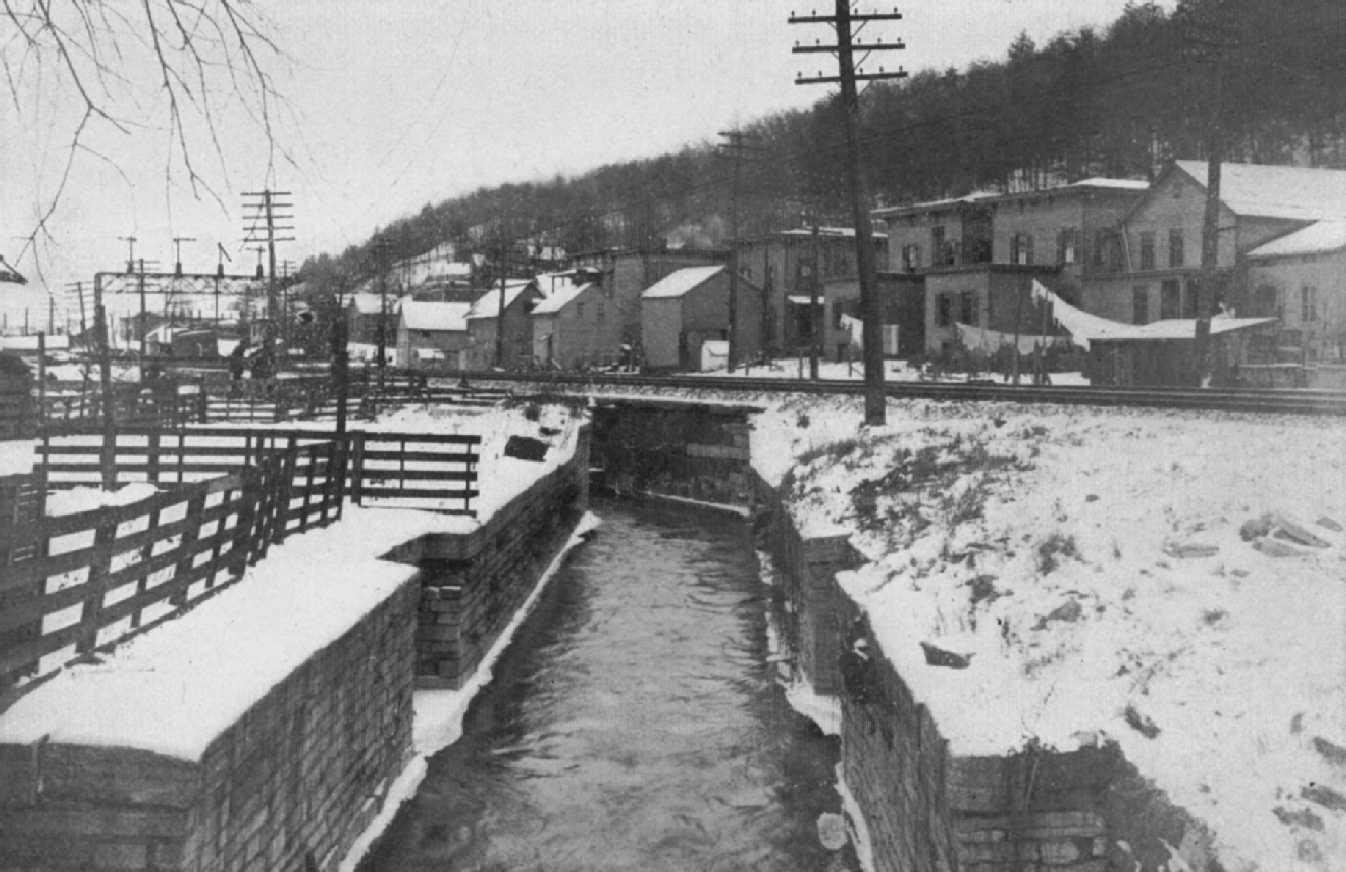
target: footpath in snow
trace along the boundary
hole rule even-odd
[[[1145,775],[1209,827],[1229,869],[1337,871],[1346,867],[1346,516],[1346,474],[1341,421],[1192,412],[1127,411],[1047,406],[891,402],[886,428],[862,429],[860,400],[793,398],[778,402],[756,420],[752,457],[766,480],[785,487],[796,523],[806,535],[847,534],[869,562],[840,578],[844,591],[864,608],[887,656],[933,715],[955,755],[1005,754],[1035,740],[1060,751],[1111,739]],[[927,645],[958,658],[967,668],[929,665]]]

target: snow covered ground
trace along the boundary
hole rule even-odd
[[[938,723],[954,754],[999,754],[1019,748],[1032,738],[1061,750],[1114,739],[1143,773],[1209,826],[1228,870],[1338,870],[1346,868],[1346,462],[1342,453],[1346,428],[1340,420],[1041,406],[890,402],[888,427],[862,430],[860,400],[792,398],[757,418],[753,458],[765,478],[789,487],[796,521],[811,535],[846,533],[870,562],[840,580],[866,611],[885,652]],[[967,664],[965,668],[930,665],[929,657]]]

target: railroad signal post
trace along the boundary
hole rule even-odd
[[[838,75],[797,76],[796,84],[839,83],[841,108],[846,139],[845,162],[854,221],[861,307],[865,392],[865,424],[879,427],[886,422],[886,399],[884,389],[882,330],[883,308],[878,296],[877,273],[867,193],[859,149],[858,121],[859,109],[857,83],[906,77],[904,70],[889,72],[880,67],[878,73],[856,72],[855,51],[862,51],[861,66],[872,52],[905,49],[905,43],[877,41],[864,43],[856,39],[859,30],[871,22],[901,20],[901,13],[859,13],[852,10],[850,0],[836,0],[834,15],[790,15],[790,24],[829,24],[836,33],[836,44],[794,45],[793,54],[834,54],[838,63]]]

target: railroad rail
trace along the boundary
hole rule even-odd
[[[1346,392],[1306,389],[1273,389],[1251,388],[1217,389],[1141,387],[1047,386],[1012,385],[983,382],[900,381],[886,383],[885,390],[891,398],[953,401],[1000,402],[1214,410],[1245,413],[1346,416]],[[755,393],[861,394],[865,387],[859,380],[818,380],[725,376],[656,375],[629,373],[581,373],[468,371],[432,375],[427,395],[433,400],[437,383],[484,385],[535,385],[563,387],[629,387]]]

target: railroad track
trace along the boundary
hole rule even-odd
[[[1300,389],[1216,389],[1006,385],[994,383],[908,382],[887,382],[885,389],[889,397],[954,401],[1002,402],[1214,410],[1250,413],[1346,416],[1346,392]],[[623,373],[510,373],[477,371],[456,373],[443,379],[432,379],[431,395],[435,380],[459,385],[463,380],[472,385],[497,384],[663,388],[753,394],[767,392],[825,394],[861,394],[864,389],[863,382],[852,380],[807,380],[753,377],[663,376]]]

